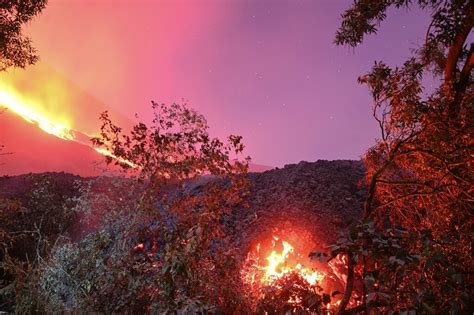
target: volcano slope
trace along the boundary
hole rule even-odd
[[[365,167],[361,161],[339,160],[333,161],[319,160],[315,162],[302,162],[259,173],[249,173],[250,191],[246,205],[233,210],[224,220],[226,228],[243,250],[249,246],[252,240],[274,233],[292,232],[290,234],[301,233],[300,237],[310,237],[319,244],[326,245],[344,227],[353,220],[361,216],[365,190],[364,181]],[[57,196],[65,200],[81,195],[78,183],[85,183],[94,179],[81,177],[65,173],[34,173],[21,175],[0,177],[0,197],[20,201],[23,207],[31,207],[30,198],[40,182],[47,178],[52,187],[57,187]],[[97,178],[96,187],[97,194],[107,190],[107,198],[118,200],[123,197],[123,193],[110,177]],[[186,189],[190,191],[197,191],[211,179],[195,179]],[[130,182],[127,178],[121,181]]]
[[[260,173],[249,173],[250,192],[246,205],[235,209],[224,220],[226,228],[244,254],[255,240],[264,239],[276,234],[283,234],[299,242],[304,238],[317,247],[323,247],[337,236],[337,232],[361,215],[365,190],[363,183],[365,168],[361,161],[344,160],[330,161],[320,160],[316,162],[303,162],[287,165],[283,168],[270,170]],[[107,198],[111,207],[124,198],[124,188],[132,184],[131,180],[106,177],[86,178],[64,173],[42,173],[0,177],[0,198],[19,200],[24,208],[34,207],[32,200],[39,185],[46,180],[55,196],[56,203],[67,203],[72,198],[81,197],[80,184],[93,182],[92,193],[97,194],[97,198]],[[185,189],[191,192],[197,191],[211,179],[202,178],[192,181]],[[99,216],[109,209],[103,207],[98,211],[93,212],[95,216]],[[77,234],[78,227],[70,227]],[[90,226],[82,230],[91,231]],[[132,196],[137,197],[137,189]],[[128,200],[132,205],[134,200]],[[30,209],[35,213],[36,209]]]
[[[246,204],[234,209],[223,218],[226,233],[239,250],[244,260],[258,242],[264,244],[276,236],[290,242],[298,252],[307,257],[308,253],[313,250],[323,249],[329,242],[337,238],[338,231],[343,231],[350,221],[360,217],[365,193],[363,182],[365,171],[363,162],[346,160],[332,161],[320,161],[311,163],[305,162],[289,165],[283,168],[248,174],[250,189]],[[133,209],[140,197],[143,187],[128,179],[117,177],[81,177],[65,173],[43,173],[0,177],[0,236],[8,238],[9,234],[16,235],[25,231],[35,231],[40,228],[39,233],[48,240],[47,244],[53,244],[59,235],[64,235],[77,242],[91,232],[107,227],[102,224],[101,218],[114,211],[117,205],[127,203],[126,209]],[[27,239],[21,239],[11,245],[9,252],[20,261],[37,253],[35,234],[27,234]],[[185,187],[184,193],[199,194],[209,181],[213,181],[212,177],[202,177],[179,186]],[[84,219],[84,212],[77,211],[81,198],[86,195],[94,200],[88,204],[93,208],[87,213],[93,217]],[[7,289],[16,277],[10,273],[7,278],[0,276],[0,290]],[[0,305],[1,309],[12,309],[14,301],[7,296],[0,296]],[[174,185],[165,189],[172,192]],[[44,247],[46,256],[49,247]],[[0,254],[0,260],[5,259]],[[72,303],[71,309],[76,308]]]
[[[226,221],[229,230],[239,242],[239,247],[245,252],[254,241],[268,238],[272,235],[284,236],[294,243],[312,244],[317,249],[322,249],[332,240],[352,221],[360,217],[362,213],[365,190],[363,182],[365,174],[365,167],[361,161],[344,160],[330,161],[320,160],[316,162],[301,162],[297,164],[286,165],[281,169],[276,169],[260,173],[249,173],[250,191],[247,208],[235,209],[230,217]]]

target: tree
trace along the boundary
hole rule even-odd
[[[473,277],[472,242],[474,231],[472,212],[474,174],[473,169],[474,141],[472,69],[474,65],[474,44],[466,42],[474,24],[474,2],[467,0],[438,1],[434,0],[409,1],[405,0],[358,0],[342,15],[343,21],[336,35],[336,44],[355,47],[361,43],[366,35],[378,32],[377,28],[385,18],[388,7],[408,8],[416,5],[431,12],[432,20],[426,34],[425,42],[402,66],[392,69],[382,62],[376,62],[371,71],[359,78],[359,82],[368,85],[374,100],[373,114],[380,127],[381,137],[366,155],[368,193],[363,221],[351,227],[349,236],[334,245],[332,256],[343,253],[349,256],[349,275],[358,269],[362,274],[363,283],[362,301],[352,309],[346,310],[353,292],[354,277],[348,277],[345,295],[339,309],[340,313],[367,312],[370,308],[378,307],[382,310],[408,311],[413,310],[424,313],[472,313]],[[424,87],[422,79],[429,74],[433,75],[441,82],[437,88]]]
[[[127,133],[113,123],[107,113],[101,115],[102,126],[100,135],[92,140],[94,144],[109,154],[105,161],[121,166],[142,190],[135,205],[120,211],[114,221],[109,221],[103,230],[85,239],[77,246],[60,247],[53,255],[54,262],[44,278],[44,285],[48,300],[60,309],[87,312],[114,312],[118,310],[135,313],[151,312],[162,313],[182,312],[187,313],[218,311],[229,313],[245,311],[244,293],[241,283],[239,261],[236,256],[236,249],[223,230],[223,219],[236,204],[241,202],[247,191],[245,175],[249,159],[237,160],[244,147],[239,136],[229,136],[227,143],[209,136],[207,123],[204,117],[185,105],[175,104],[168,106],[153,102],[154,118],[150,125],[140,122]],[[57,292],[59,287],[68,288],[69,293]],[[86,252],[91,259],[83,259]],[[72,276],[64,278],[64,272]],[[67,304],[76,301],[72,307]]]
[[[17,194],[9,197],[0,197],[0,308],[5,311],[17,313],[44,313],[44,307],[42,299],[37,293],[38,286],[41,270],[49,256],[51,249],[58,240],[69,231],[77,220],[77,216],[73,209],[75,191],[72,184],[67,184],[73,176],[63,178],[49,174],[29,174],[24,181],[31,184],[31,189],[28,194],[23,194],[21,199]]]
[[[0,71],[4,71],[10,67],[19,67],[23,68],[28,65],[33,64],[38,60],[35,49],[31,46],[31,39],[22,34],[22,27],[43,10],[47,4],[47,0],[5,0],[0,3]]]

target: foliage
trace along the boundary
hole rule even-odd
[[[233,135],[228,137],[228,144],[224,143],[217,138],[210,138],[208,131],[209,127],[205,118],[194,110],[187,108],[186,104],[181,105],[175,103],[169,106],[152,102],[152,108],[154,112],[154,116],[151,127],[141,123],[136,124],[132,129],[129,135],[121,133],[123,129],[113,124],[107,112],[103,113],[100,118],[102,122],[101,135],[91,140],[95,145],[109,150],[112,155],[107,157],[107,162],[119,165],[126,169],[133,168],[137,170],[140,179],[148,179],[152,182],[162,183],[170,180],[183,180],[207,174],[218,175],[229,175],[246,171],[248,159],[241,161],[236,160],[232,163],[230,159],[232,154],[240,154],[243,150],[242,137]]]
[[[32,47],[30,39],[22,34],[22,27],[45,8],[47,0],[29,0],[25,1],[11,0],[3,0],[0,4],[0,71],[3,71],[10,67],[19,67],[23,68],[28,65],[36,62],[39,58],[36,54],[36,50]]]
[[[91,207],[113,210],[102,229],[89,235],[76,245],[66,243],[57,246],[48,265],[44,267],[41,280],[42,294],[48,302],[50,310],[90,312],[150,312],[167,313],[195,311],[209,311],[240,312],[246,309],[245,294],[241,285],[239,261],[234,247],[224,234],[221,223],[224,215],[235,205],[242,202],[247,190],[245,176],[248,160],[232,160],[231,155],[239,155],[243,149],[240,137],[230,136],[227,144],[209,137],[207,123],[203,116],[183,105],[174,104],[170,106],[152,103],[155,114],[151,127],[141,122],[134,126],[130,134],[123,134],[122,129],[114,125],[106,112],[100,117],[103,123],[101,135],[93,140],[94,144],[111,153],[106,162],[120,165],[135,181],[126,180],[130,190],[136,191],[135,198],[129,198],[124,189],[123,202],[101,202],[102,198],[94,197],[94,189],[86,186],[81,189],[84,195],[75,200],[78,208],[87,209]]]
[[[323,314],[327,313],[326,306],[330,301],[329,295],[321,293],[322,289],[317,285],[311,285],[297,272],[284,274],[284,276],[276,280],[270,285],[263,287],[260,293],[262,296],[258,301],[256,313],[261,314]]]
[[[98,231],[87,236],[78,243],[67,243],[57,247],[54,251],[48,264],[44,266],[40,281],[40,294],[48,301],[46,311],[51,312],[102,312],[106,313],[121,312],[144,313],[150,303],[145,284],[152,282],[152,278],[147,279],[150,275],[133,269],[133,261],[127,252],[120,250],[120,240],[110,231]]]
[[[244,175],[248,161],[231,160],[230,152],[239,153],[244,149],[239,137],[230,136],[228,145],[209,137],[205,118],[183,105],[168,106],[153,104],[156,114],[152,128],[140,123],[133,128],[130,136],[122,134],[104,112],[101,138],[94,139],[95,143],[113,152],[114,159],[108,159],[108,163],[117,163],[128,172],[129,177],[99,178],[87,180],[76,187],[80,195],[69,199],[71,210],[80,220],[75,226],[69,228],[69,236],[79,241],[73,242],[63,237],[44,252],[25,274],[34,275],[34,284],[30,281],[32,295],[28,299],[40,303],[40,307],[28,309],[47,313],[62,312],[79,312],[180,313],[218,311],[245,311],[245,293],[242,289],[236,250],[223,233],[221,223],[223,216],[236,204],[241,202],[247,191]],[[34,205],[46,213],[53,204],[42,201]],[[17,301],[16,311],[28,311],[23,301]],[[126,141],[110,141],[112,137]]]
[[[77,181],[75,185],[79,195],[73,199],[74,203],[74,210],[78,215],[79,219],[71,232],[72,240],[79,240],[85,235],[91,232],[96,232],[103,227],[118,224],[118,218],[125,222],[131,220],[131,216],[136,205],[139,201],[140,196],[144,190],[144,185],[136,183],[131,179],[118,176],[97,177],[85,180]]]
[[[60,237],[69,229],[76,217],[73,207],[72,192],[62,189],[46,174],[37,178],[35,177],[30,195],[23,200],[0,199],[0,271],[2,275],[2,283],[0,283],[0,302],[3,310],[11,309],[21,313],[40,311],[43,307],[41,299],[36,293],[40,267],[48,257],[51,249]]]
[[[359,82],[369,86],[374,100],[374,117],[380,126],[381,138],[366,154],[368,194],[365,206],[364,222],[354,226],[351,235],[335,245],[336,252],[345,253],[349,258],[349,271],[359,268],[364,280],[362,290],[363,304],[346,311],[347,304],[341,302],[340,313],[355,313],[382,306],[384,311],[401,311],[413,310],[424,313],[467,313],[474,308],[469,298],[473,295],[472,258],[473,222],[472,217],[473,174],[472,167],[474,125],[472,121],[473,91],[471,74],[474,64],[473,45],[466,42],[474,23],[474,5],[472,1],[382,1],[360,0],[344,13],[342,25],[336,36],[336,43],[357,46],[366,34],[375,33],[380,22],[385,19],[388,7],[410,7],[415,2],[423,9],[431,10],[432,22],[427,32],[425,44],[401,66],[393,69],[381,62],[376,62],[371,72],[359,78]],[[423,79],[428,72],[437,76],[442,84],[437,88],[425,88]],[[354,276],[347,284],[345,295],[347,303],[352,294]],[[372,303],[376,292],[383,292],[384,302]]]

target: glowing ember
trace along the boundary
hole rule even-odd
[[[135,250],[140,250],[144,249],[144,243],[140,243],[138,244],[132,248]]]

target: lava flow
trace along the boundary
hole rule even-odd
[[[36,125],[45,132],[64,140],[77,142],[90,147],[90,136],[72,129],[68,120],[63,117],[65,116],[54,115],[45,111],[43,106],[39,106],[34,100],[27,99],[12,89],[8,89],[5,84],[0,84],[0,105],[5,107],[28,122]],[[116,156],[107,150],[102,148],[92,148],[98,153],[102,155],[111,157],[135,169],[136,165],[126,160]]]
[[[53,121],[49,118],[45,114],[35,110],[35,106],[31,106],[31,102],[26,102],[18,95],[0,90],[0,104],[6,107],[30,123],[35,124],[44,131],[64,140],[73,140],[74,138],[71,129],[66,121]]]

